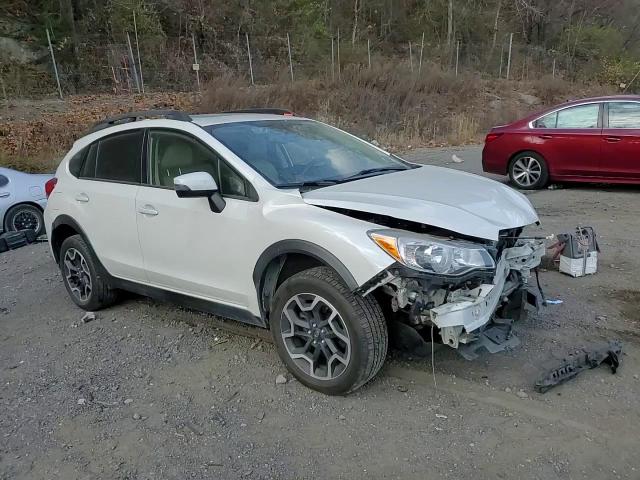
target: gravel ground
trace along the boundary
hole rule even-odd
[[[435,366],[428,360],[413,360],[393,351],[378,379],[349,397],[327,397],[307,389],[287,375],[264,331],[134,296],[82,323],[83,313],[70,302],[46,244],[35,244],[0,256],[0,479],[153,479],[452,478],[517,478],[556,479],[640,478],[640,379],[639,273],[640,269],[640,188],[583,186],[533,192],[529,197],[538,210],[543,224],[534,231],[549,233],[565,231],[580,223],[596,227],[602,249],[599,274],[576,280],[549,270],[540,277],[548,297],[564,300],[516,326],[523,344],[519,349],[467,362],[445,347],[435,348]],[[589,342],[621,338],[624,350],[621,368],[615,376],[604,366],[588,372],[542,396],[531,387],[547,363]],[[406,155],[413,160],[478,171],[478,147],[453,152],[464,162],[452,163],[450,150],[419,150]],[[275,383],[279,374],[287,376],[286,384]]]

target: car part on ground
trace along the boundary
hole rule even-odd
[[[547,372],[535,383],[535,390],[543,394],[555,386],[565,382],[575,377],[584,370],[596,368],[603,363],[609,365],[613,374],[615,374],[620,364],[622,349],[622,345],[618,340],[613,340],[604,345],[595,345],[589,348],[584,348],[574,354],[571,354],[562,360],[559,365],[551,369]]]
[[[560,255],[559,271],[575,277],[597,273],[597,260],[600,250],[593,227],[587,226],[579,226],[572,232],[557,235],[558,242],[563,245]]]
[[[0,253],[9,250],[13,250],[27,245],[36,241],[36,233],[32,230],[23,230],[19,231],[11,231],[0,234]]]

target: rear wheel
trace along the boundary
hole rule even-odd
[[[18,231],[30,229],[36,232],[36,237],[44,233],[44,221],[42,212],[38,207],[28,204],[19,204],[11,208],[5,216],[4,223],[4,231]]]
[[[73,235],[63,241],[59,255],[59,265],[65,286],[72,300],[81,308],[88,311],[97,310],[110,306],[117,300],[118,291],[110,287],[105,277],[99,274],[91,251],[80,235]]]
[[[278,352],[290,372],[302,383],[311,388],[330,395],[340,395],[352,392],[372,379],[381,368],[386,357],[388,340],[387,326],[379,305],[373,296],[362,297],[351,292],[332,269],[325,267],[316,267],[293,275],[280,286],[275,294],[270,326]]]
[[[509,168],[509,176],[512,183],[518,188],[528,190],[543,188],[548,182],[549,177],[547,165],[544,159],[538,154],[534,152],[522,152],[515,157],[511,162]]]

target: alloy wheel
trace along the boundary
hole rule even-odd
[[[309,293],[302,293],[294,296],[288,301],[282,312],[281,333],[286,350],[297,366],[305,373],[317,379],[324,380],[334,379],[343,374],[349,364],[351,353],[351,343],[349,333],[344,322],[339,313],[327,300],[320,296]]]
[[[40,231],[40,221],[38,217],[34,212],[27,210],[22,210],[17,213],[13,218],[11,223],[13,230],[17,231],[30,229],[36,232]]]
[[[88,300],[92,290],[92,284],[90,271],[85,258],[76,248],[69,248],[66,252],[64,258],[64,274],[69,287],[73,295],[77,297],[80,301],[84,302]]]
[[[513,166],[513,180],[519,185],[525,187],[530,187],[538,182],[542,175],[542,167],[539,161],[532,157],[527,156],[518,159]]]

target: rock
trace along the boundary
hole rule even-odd
[[[513,390],[509,387],[506,387],[505,390],[506,393],[511,393],[512,391]]]
[[[338,419],[342,421],[347,419],[346,418],[345,416],[341,414],[342,415],[339,415]]]
[[[596,321],[601,322],[606,322],[607,320],[607,316],[605,315],[598,315],[595,317]]]
[[[84,398],[80,398],[77,400],[77,404],[80,405],[85,405],[86,403],[86,399]]]
[[[375,146],[379,146],[379,142],[375,141],[377,140],[373,140],[372,139],[371,144]]]
[[[464,161],[465,160],[461,158],[454,154],[453,154],[451,158],[454,163],[463,163]]]
[[[640,379],[640,376],[637,374],[636,374],[632,377],[637,380]]]
[[[406,386],[402,385],[398,385],[397,388],[398,391],[403,392],[403,393],[408,391],[408,388]]]
[[[256,416],[256,418],[260,421],[262,421],[265,417],[265,413],[263,412],[259,412]]]
[[[124,404],[127,405],[133,403],[133,399],[132,398],[128,398],[124,400]]]
[[[540,98],[533,95],[517,92],[516,92],[521,101],[527,105],[530,106],[536,105],[541,103],[541,102]]]
[[[84,323],[88,323],[96,319],[96,316],[94,312],[86,312],[81,319],[81,322]]]
[[[140,420],[142,418],[140,414],[138,413],[134,413],[132,418],[135,420]]]
[[[516,394],[519,398],[524,399],[528,398],[528,394],[524,391],[523,390],[519,390]]]
[[[276,377],[275,382],[277,385],[286,384],[287,382],[287,377],[284,375],[280,374]]]

